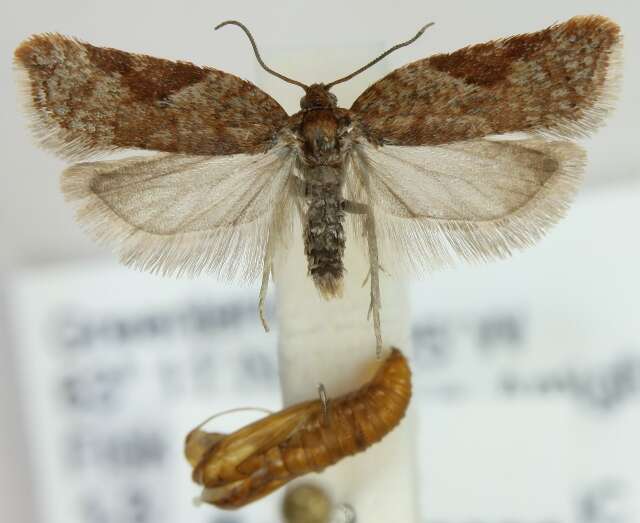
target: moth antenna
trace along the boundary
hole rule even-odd
[[[325,85],[326,88],[328,89],[339,83],[347,81],[369,68],[393,52],[403,47],[410,45],[420,37],[430,27],[434,25],[434,22],[430,22],[421,28],[415,36],[409,40],[395,45],[370,62],[365,65],[354,72],[344,77]]]
[[[241,407],[237,408],[231,409],[217,413],[211,416],[206,419],[201,423],[195,427],[192,431],[199,430],[205,425],[214,419],[221,416],[237,412],[248,411],[259,411],[263,412],[267,414],[273,414],[273,411],[264,408],[256,407]]]
[[[327,397],[326,390],[324,384],[320,383],[318,385],[318,392],[322,407],[325,425],[328,425],[329,419],[329,401]]]
[[[257,60],[261,67],[269,73],[289,83],[300,86],[306,91],[308,86],[298,81],[289,78],[275,71],[266,65],[262,59],[253,36],[245,25],[235,20],[228,20],[217,25],[214,29],[217,30],[226,25],[236,25],[242,29],[249,39],[254,51]]]

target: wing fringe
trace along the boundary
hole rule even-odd
[[[38,105],[38,101],[44,101],[45,94],[37,89],[37,85],[30,73],[28,56],[32,48],[47,40],[58,40],[66,45],[74,45],[81,51],[81,45],[77,40],[54,33],[42,33],[30,37],[26,40],[15,50],[13,62],[13,69],[20,104],[27,118],[28,127],[33,138],[43,149],[50,151],[62,158],[72,161],[85,160],[89,158],[100,158],[123,148],[117,146],[96,148],[95,144],[90,140],[76,135],[60,126],[52,117],[49,110],[45,107],[44,103]]]
[[[96,242],[115,251],[123,264],[136,269],[164,276],[179,277],[196,277],[204,273],[214,273],[223,279],[244,283],[254,282],[262,273],[264,257],[270,234],[275,234],[275,240],[286,244],[287,232],[290,228],[291,202],[286,198],[274,205],[274,210],[250,222],[223,226],[212,227],[208,230],[170,234],[150,233],[128,222],[120,216],[102,199],[91,188],[92,177],[86,172],[92,163],[81,163],[67,168],[63,173],[60,185],[66,200],[77,205],[76,220]],[[173,155],[170,153],[156,157]]]
[[[382,266],[400,275],[426,275],[437,269],[456,266],[460,261],[476,263],[506,258],[512,255],[513,251],[526,248],[535,244],[557,223],[564,217],[582,181],[582,174],[586,161],[586,153],[577,145],[567,142],[558,142],[563,147],[557,172],[546,181],[534,196],[523,205],[507,215],[499,218],[480,221],[441,219],[426,217],[409,218],[391,215],[376,205],[376,221]],[[354,217],[355,236],[362,238],[362,218]],[[367,162],[366,154],[361,151],[358,156],[361,162]]]
[[[547,136],[555,138],[586,138],[603,125],[606,119],[614,110],[622,88],[624,42],[619,26],[609,19],[601,16],[581,16],[571,19],[576,22],[586,20],[597,26],[604,27],[616,35],[615,42],[606,54],[606,62],[599,71],[605,75],[604,82],[598,86],[594,87],[594,101],[592,105],[585,108],[583,113],[577,120],[568,117],[557,120],[550,129],[535,129],[527,133],[536,136]],[[556,24],[560,26],[567,24]]]

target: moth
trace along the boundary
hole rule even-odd
[[[567,139],[586,136],[600,125],[611,108],[617,83],[622,39],[618,25],[603,16],[579,16],[537,32],[496,40],[421,59],[395,70],[366,89],[348,109],[339,107],[331,88],[354,77],[390,53],[416,40],[427,28],[347,76],[331,82],[306,85],[270,69],[262,59],[249,29],[235,20],[221,23],[239,26],[249,38],[259,64],[268,72],[303,89],[299,112],[289,116],[274,99],[250,83],[223,71],[95,46],[57,34],[33,35],[15,50],[15,63],[21,74],[32,126],[41,144],[69,160],[82,160],[123,149],[155,151],[153,155],[79,163],[63,171],[62,188],[67,198],[79,205],[78,218],[98,240],[114,247],[126,264],[167,275],[215,273],[224,278],[262,279],[258,309],[266,329],[263,307],[276,249],[287,247],[295,218],[301,221],[309,275],[324,298],[341,296],[346,232],[350,229],[369,257],[370,306],[377,348],[381,350],[379,270],[383,267],[396,273],[429,271],[457,260],[486,260],[508,256],[513,249],[531,245],[562,217],[578,185],[586,153]]]
[[[310,472],[319,472],[347,456],[364,451],[394,429],[404,416],[411,397],[411,372],[406,359],[400,350],[394,348],[371,380],[357,390],[331,400],[324,398],[303,402],[267,416],[228,435],[204,431],[201,424],[190,432],[185,441],[185,454],[193,469],[193,480],[204,487],[200,500],[224,509],[238,508],[267,495],[295,478]]]

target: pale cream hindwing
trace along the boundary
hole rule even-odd
[[[347,179],[347,192],[350,199],[373,205],[382,265],[388,272],[408,271],[422,272],[453,263],[458,259],[473,261],[486,260],[508,256],[514,248],[523,248],[534,243],[563,216],[577,188],[585,162],[585,153],[577,145],[564,141],[546,141],[541,139],[503,140],[480,139],[435,146],[376,146],[363,141],[353,149]],[[362,230],[362,218],[355,216],[356,229]]]
[[[174,275],[211,272],[230,279],[252,280],[260,275],[269,238],[286,243],[292,207],[290,184],[293,159],[287,146],[277,145],[265,153],[222,156],[196,156],[167,153],[109,161],[82,163],[70,167],[63,173],[62,186],[66,198],[79,203],[78,218],[97,239],[115,249],[126,264],[148,271]]]

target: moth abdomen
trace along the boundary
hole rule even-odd
[[[342,195],[342,174],[340,170],[327,167],[318,167],[305,170],[307,210],[304,226],[304,238],[305,252],[308,262],[308,271],[321,295],[327,299],[341,296],[344,270],[343,258],[346,241],[344,227],[344,207]]]

